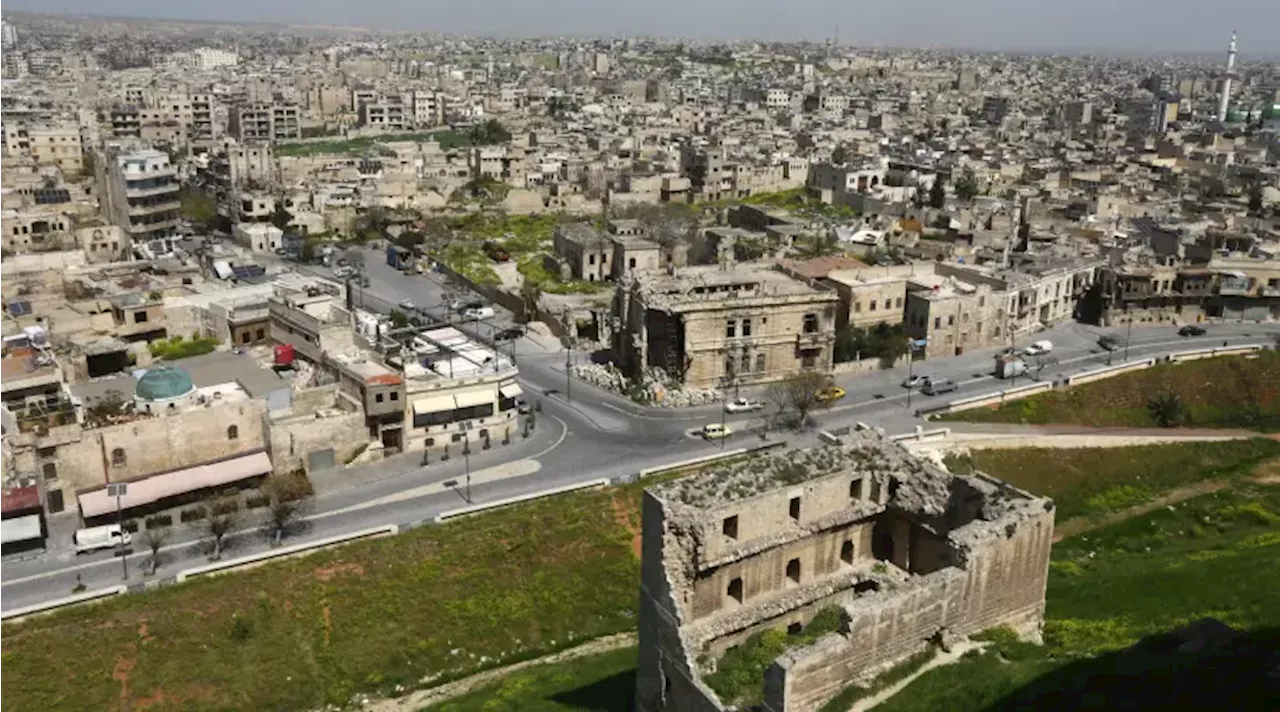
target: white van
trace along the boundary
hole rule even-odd
[[[122,544],[127,545],[131,543],[131,536],[128,531],[123,531],[118,524],[106,525],[82,529],[75,532],[74,537],[75,550],[77,554],[116,547]]]
[[[1024,354],[1030,356],[1043,355],[1052,352],[1053,348],[1053,344],[1047,340],[1041,340],[1033,343],[1022,351]]]
[[[483,320],[490,319],[495,317],[495,310],[491,307],[483,306],[476,308],[471,308],[464,311],[461,315],[464,320]]]

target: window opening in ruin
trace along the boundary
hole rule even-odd
[[[722,531],[725,536],[735,539],[738,537],[738,518],[736,515],[727,517],[723,520]]]
[[[870,495],[871,500],[878,503],[880,501],[881,489],[881,484],[879,479],[873,478],[871,482]]]
[[[726,338],[734,338],[736,335],[736,330],[737,324],[736,320],[731,319],[726,321]]]
[[[852,540],[847,540],[842,544],[840,557],[842,562],[849,565],[852,565],[855,552],[854,544]]]
[[[56,463],[51,462],[47,462],[42,465],[43,476],[45,480],[53,480],[58,478]]]
[[[791,518],[798,521],[800,517],[800,497],[794,497],[790,499],[789,510],[789,514]]]
[[[856,500],[862,498],[862,489],[863,481],[861,478],[857,478],[850,481],[849,492],[849,497]]]
[[[797,584],[800,582],[801,569],[801,565],[798,558],[793,558],[787,563],[786,570],[786,576],[792,583]]]
[[[899,489],[901,483],[899,479],[895,477],[891,478],[888,491],[889,497],[891,499],[895,498]]]
[[[787,635],[799,635],[803,629],[803,625],[799,622],[794,622],[789,624],[787,628]]]
[[[880,590],[880,584],[875,581],[861,581],[854,585],[854,592],[860,594],[862,593],[875,592]]]
[[[227,436],[228,440],[233,440],[238,439],[239,433],[238,425],[230,425],[227,429]]]
[[[727,594],[733,600],[740,604],[743,602],[743,580],[739,577],[731,580],[728,585]]]
[[[125,451],[121,448],[115,448],[112,452],[112,464],[115,466],[124,466],[128,460]]]
[[[807,334],[817,333],[819,330],[818,314],[810,313],[803,316],[803,331]]]
[[[874,558],[880,561],[892,561],[894,557],[894,538],[889,526],[886,522],[881,521],[876,523],[873,529],[872,540],[872,553]]]

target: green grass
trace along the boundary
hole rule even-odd
[[[879,709],[895,712],[1031,709],[1025,704],[1034,699],[1041,709],[1071,709],[1077,706],[1056,699],[1112,694],[1112,706],[1094,699],[1095,708],[1114,708],[1119,698],[1161,694],[1168,688],[1188,697],[1219,686],[1196,672],[1197,668],[1229,679],[1228,665],[1250,671],[1254,649],[1248,645],[1214,666],[1184,655],[1171,659],[1162,652],[1118,655],[1115,651],[1208,616],[1238,628],[1254,631],[1256,645],[1279,650],[1280,597],[1280,487],[1238,483],[1234,487],[1060,542],[1054,548],[1047,595],[1046,646],[1039,648],[999,639],[994,650],[927,673]],[[1204,708],[1246,709],[1220,700]],[[1240,685],[1242,694],[1249,694],[1247,680]]]
[[[578,644],[587,639],[634,629],[637,611],[639,562],[633,550],[633,534],[614,511],[614,499],[628,507],[628,525],[637,527],[640,487],[574,493],[383,539],[363,542],[225,576],[194,581],[3,626],[4,710],[70,710],[140,708],[145,700],[155,701],[150,710],[300,710],[345,703],[357,692],[390,693],[398,684],[413,689],[429,674],[449,679]]]
[[[422,142],[436,140],[444,150],[471,145],[466,134],[445,130],[432,132],[392,134],[362,137],[347,140],[317,141],[279,144],[276,149],[277,155],[300,157],[323,155],[358,155],[375,148],[377,144],[406,141]]]
[[[199,337],[191,339],[185,339],[179,334],[166,339],[157,340],[148,343],[148,349],[153,357],[162,360],[175,360],[197,356],[213,352],[221,342],[217,337]]]
[[[722,701],[742,707],[758,704],[762,701],[764,672],[775,659],[790,649],[809,645],[822,636],[839,630],[845,619],[845,612],[837,607],[823,608],[800,632],[792,634],[780,629],[769,629],[755,633],[744,642],[726,652],[717,662],[716,672],[704,677],[706,684],[715,691]]]
[[[1280,352],[1262,351],[1256,358],[1222,357],[1176,364],[1165,364],[1068,389],[1050,391],[989,409],[978,409],[940,416],[938,420],[1039,424],[1074,424],[1092,426],[1153,427],[1157,425],[1147,405],[1156,396],[1167,393],[1175,394],[1183,405],[1184,418],[1180,425],[1198,427],[1248,428],[1271,432],[1280,430]]]
[[[975,450],[969,456],[947,459],[952,471],[966,472],[974,468],[1036,494],[1052,497],[1057,507],[1057,520],[1061,522],[1079,516],[1100,516],[1152,500],[1174,489],[1210,480],[1238,478],[1248,474],[1261,462],[1280,455],[1280,442],[1255,437],[1247,441],[1197,442],[1117,448],[1083,448],[1075,449],[1035,448],[996,450]]]
[[[566,712],[580,710],[591,710],[601,712],[631,712],[634,693],[637,648],[630,647],[618,650],[559,663],[540,665],[506,676],[498,683],[424,709],[433,712]]]
[[[446,246],[435,255],[437,259],[475,284],[498,284],[501,280],[493,269],[491,260],[480,248],[469,244],[455,242]]]

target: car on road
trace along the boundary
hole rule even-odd
[[[449,304],[449,309],[455,312],[460,313],[470,309],[476,309],[484,307],[485,303],[481,300],[473,298],[459,298],[452,300]]]
[[[1052,352],[1053,348],[1053,344],[1047,340],[1041,340],[1033,343],[1023,350],[1023,355],[1032,356],[1043,355]]]
[[[733,433],[732,428],[727,425],[722,424],[707,424],[702,428],[701,435],[704,439],[711,440],[718,440],[730,437]]]
[[[824,403],[828,403],[833,402],[845,397],[846,393],[845,389],[839,386],[831,385],[819,391],[814,395],[817,401]]]
[[[532,411],[532,407],[524,397],[519,396],[514,400],[519,414],[530,414]]]
[[[405,299],[399,302],[399,307],[405,310],[411,311],[415,311],[416,307],[413,301],[409,299]]]
[[[936,379],[931,379],[922,386],[921,392],[927,395],[936,395],[956,391],[959,385],[949,378],[938,378]]]
[[[118,523],[77,530],[73,536],[76,554],[117,547],[121,545],[127,545],[131,543],[131,536],[129,532],[122,530]]]
[[[477,308],[471,308],[466,310],[461,313],[462,318],[468,320],[481,320],[490,319],[495,317],[495,312],[492,307],[484,306]]]
[[[515,340],[523,336],[524,332],[523,328],[517,326],[513,326],[496,332],[493,339],[498,342]]]
[[[742,413],[760,410],[764,408],[764,403],[759,401],[752,400],[745,398],[737,398],[725,404],[725,411],[731,413]]]
[[[1103,349],[1107,351],[1115,351],[1123,347],[1123,340],[1113,334],[1106,334],[1099,338],[1098,345]]]
[[[1178,330],[1178,336],[1202,336],[1207,333],[1204,328],[1196,325],[1185,325]]]
[[[930,380],[930,376],[924,375],[911,375],[902,382],[902,387],[910,389],[917,389],[921,387]]]

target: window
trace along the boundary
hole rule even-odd
[[[901,297],[895,299],[895,307],[900,309],[903,305],[903,301]]]
[[[981,308],[985,306],[985,296],[980,296],[978,302],[978,307]]]
[[[879,479],[873,478],[871,484],[870,499],[875,502],[879,502],[881,493],[881,484]]]
[[[113,466],[121,467],[127,464],[127,457],[123,448],[114,448],[111,457]]]
[[[265,339],[265,329],[260,328],[256,330],[255,335],[255,340],[261,341]]]
[[[877,300],[871,300],[869,304],[869,311],[873,312],[876,311],[877,307]]]
[[[592,255],[589,255],[588,263],[591,265],[595,265],[596,263],[596,257],[593,253]]]
[[[394,391],[389,394],[390,398],[390,401],[395,402],[399,400],[398,395],[398,391]]]
[[[794,584],[800,583],[801,567],[800,562],[798,558],[793,558],[786,564],[786,577]]]
[[[756,358],[755,369],[757,373],[765,371],[766,358],[764,353],[757,353]]]
[[[144,323],[148,321],[148,316],[146,311],[138,311],[133,313],[133,323]]]
[[[801,352],[801,366],[806,369],[815,368],[817,364],[817,355],[818,351],[813,349],[808,349]]]
[[[727,588],[727,596],[740,604],[743,602],[743,580],[738,576],[730,581]]]
[[[250,332],[246,331],[241,333],[241,342],[244,344],[248,344],[251,340],[251,336]]]
[[[634,258],[629,258],[628,261],[628,265],[630,269],[634,269],[636,266],[636,259]]]
[[[862,495],[863,480],[860,478],[851,480],[849,488],[849,497],[852,499],[860,499]]]
[[[56,463],[51,462],[47,462],[42,465],[42,471],[45,481],[57,479],[58,476]]]
[[[852,565],[855,553],[855,547],[852,540],[847,540],[842,543],[840,558],[842,562],[849,565]]]
[[[787,635],[799,635],[803,630],[803,625],[798,621],[789,624],[787,628]]]
[[[232,425],[228,426],[227,431],[227,436],[228,440],[234,440],[238,439],[239,434],[238,425]]]
[[[742,337],[751,337],[752,328],[751,319],[747,318],[743,318],[741,326],[742,326]]]
[[[949,327],[950,326],[954,324],[954,315],[949,315],[947,319],[947,323]]]
[[[934,322],[934,328],[937,329],[941,327],[941,318],[939,317],[935,317]]]
[[[722,527],[722,533],[729,538],[736,539],[738,536],[738,515],[723,518]]]
[[[810,313],[803,316],[803,331],[807,334],[817,333],[819,329],[819,323],[818,314]]]
[[[375,401],[376,403],[380,403],[384,402],[384,394],[382,393],[379,393],[375,394]]]
[[[800,497],[794,497],[790,499],[789,506],[789,516],[794,520],[799,521],[801,509],[801,501]]]
[[[731,319],[726,321],[726,338],[734,338],[736,335],[737,324],[736,320]]]

